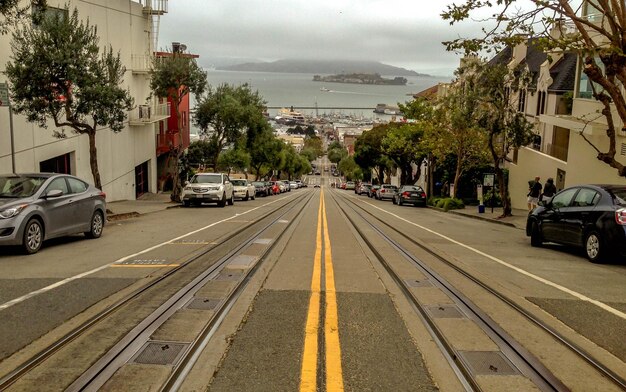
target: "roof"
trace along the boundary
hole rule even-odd
[[[550,72],[553,82],[548,88],[548,91],[574,91],[576,73],[577,55],[573,53],[567,53],[551,68]]]
[[[439,85],[435,85],[417,93],[413,94],[413,98],[418,98],[422,97],[428,99],[434,96],[438,93]]]

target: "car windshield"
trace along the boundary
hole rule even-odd
[[[217,184],[221,183],[221,176],[219,175],[207,174],[198,174],[200,175],[196,175],[192,178],[191,183],[196,183],[200,184],[202,183]]]
[[[423,190],[419,187],[415,186],[407,186],[403,187],[403,190],[408,191],[421,191]]]
[[[30,197],[37,192],[46,179],[45,177],[25,176],[0,176],[0,198],[17,198]]]
[[[252,184],[256,186],[265,186],[265,183],[261,182],[253,182]]]
[[[241,180],[233,179],[232,182],[233,186],[246,186],[246,180]]]

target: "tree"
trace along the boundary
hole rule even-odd
[[[171,55],[154,58],[151,73],[150,86],[156,96],[161,97],[167,97],[171,102],[177,116],[177,129],[169,131],[178,133],[178,141],[177,145],[170,146],[169,156],[174,162],[171,175],[173,180],[172,200],[180,201],[181,186],[179,177],[180,169],[180,159],[183,153],[183,119],[181,114],[180,105],[183,99],[190,93],[197,95],[202,94],[206,86],[207,80],[206,72],[201,69],[191,55],[174,50]]]
[[[212,159],[212,164],[216,167],[221,152],[226,144],[233,143],[245,135],[248,134],[247,149],[252,149],[250,144],[254,137],[250,134],[264,128],[266,122],[262,114],[265,107],[265,103],[257,91],[253,92],[248,84],[237,86],[223,84],[215,88],[209,87],[208,92],[200,98],[196,107],[195,123],[209,139],[214,146],[216,152]]]
[[[281,153],[285,146],[283,142],[275,137],[269,124],[265,124],[255,135],[254,140],[251,141],[248,147],[251,159],[250,165],[256,174],[256,179],[259,180],[264,177],[272,170],[279,170],[283,163],[284,158]]]
[[[387,156],[383,153],[382,142],[383,138],[387,135],[388,129],[385,125],[377,125],[370,130],[365,132],[356,139],[355,148],[354,161],[360,166],[364,172],[368,172],[374,169],[379,183],[384,183],[386,173],[390,173],[392,169],[393,164]]]
[[[320,137],[316,136],[306,136],[304,142],[304,149],[309,149],[315,152],[315,153],[317,157],[322,156],[324,152],[323,143]]]
[[[115,133],[123,130],[127,111],[133,107],[133,100],[128,91],[120,87],[126,69],[121,63],[119,53],[115,56],[110,46],[100,54],[99,41],[95,28],[79,20],[78,13],[75,8],[71,15],[58,14],[42,19],[40,24],[35,26],[29,23],[13,33],[12,56],[6,67],[6,74],[12,87],[14,110],[25,115],[28,121],[36,123],[46,129],[51,118],[59,131],[53,131],[54,136],[61,138],[67,137],[61,127],[70,127],[74,133],[87,135],[89,144],[90,165],[95,187],[102,188],[97,159],[96,137],[97,127],[108,127]]]
[[[601,113],[607,121],[606,140],[608,147],[604,152],[581,131],[581,136],[595,151],[597,159],[616,169],[619,176],[626,177],[626,167],[615,159],[616,151],[616,123],[626,124],[626,98],[623,93],[626,86],[626,57],[624,53],[624,46],[626,5],[623,1],[591,0],[576,2],[565,0],[529,0],[535,7],[526,11],[520,8],[521,0],[498,0],[499,10],[492,15],[493,28],[480,37],[458,39],[444,43],[449,50],[463,50],[467,53],[475,53],[487,48],[497,48],[503,45],[513,46],[530,37],[535,37],[540,48],[549,51],[557,50],[577,53],[583,62],[583,72],[592,83],[592,96],[603,105]],[[491,2],[466,0],[460,4],[449,5],[442,17],[452,24],[472,18],[474,12],[492,6]],[[619,121],[613,117],[615,112],[619,116]],[[549,30],[555,27],[558,35]],[[622,131],[626,131],[626,125],[622,125]]]
[[[344,158],[348,155],[348,153],[345,148],[341,147],[338,148],[334,147],[336,148],[329,149],[327,153],[328,159],[333,163],[337,164]]]
[[[388,128],[388,133],[383,139],[381,145],[383,151],[397,166],[401,172],[401,176],[400,180],[401,184],[414,184],[419,178],[421,174],[420,167],[427,154],[422,144],[422,137],[424,133],[423,124],[415,123],[390,123],[386,125]],[[413,174],[413,165],[417,166],[416,174]]]
[[[36,8],[43,11],[47,5],[47,0],[32,0],[30,5],[20,6],[20,0],[0,0],[0,14],[5,18],[0,21],[0,35],[7,34],[11,25],[13,25],[22,20],[29,17],[30,15],[28,11],[32,8]],[[33,16],[37,16],[37,13],[33,13]],[[41,18],[36,20],[40,23]]]
[[[192,142],[187,150],[186,154],[186,159],[189,164],[196,167],[200,167],[204,168],[207,162],[211,159],[214,154],[213,147],[210,142],[202,140],[197,140],[199,141]]]
[[[363,175],[361,168],[356,164],[352,156],[346,156],[338,163],[338,168],[343,174],[347,180],[357,180],[362,179]]]

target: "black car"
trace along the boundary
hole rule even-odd
[[[269,196],[271,191],[267,183],[263,181],[256,181],[251,183],[255,186],[256,193],[255,191],[255,196],[262,196],[264,197]]]
[[[415,206],[421,205],[426,207],[426,193],[421,187],[412,185],[403,185],[396,193],[393,198],[393,203],[401,206],[404,204],[412,204]]]
[[[540,246],[544,242],[554,242],[583,248],[589,260],[593,262],[600,262],[609,258],[619,256],[626,256],[626,186],[620,185],[579,185],[562,190],[549,200],[541,201],[539,206],[530,213],[527,220],[526,233],[531,239],[531,246]]]

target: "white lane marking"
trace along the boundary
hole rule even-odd
[[[230,217],[190,232],[164,242],[145,249],[136,253],[123,257],[117,260],[97,268],[62,280],[58,282],[29,293],[0,305],[0,310],[3,310],[38,295],[54,289],[70,282],[101,271],[115,264],[118,264],[127,260],[138,256],[191,235],[207,229],[216,225],[230,220],[258,209],[272,204],[278,201],[291,197],[295,197],[295,195],[290,195],[248,210],[242,213],[237,213]]]
[[[623,319],[626,319],[626,313],[612,307],[600,301],[596,300],[546,279],[531,273],[497,258],[472,247],[425,227],[410,221],[397,215],[387,211],[369,202],[364,202],[364,203],[417,227],[423,230],[440,237],[498,263],[519,273],[552,287],[578,298],[580,300],[588,302],[597,306]],[[352,196],[346,196],[355,199],[362,199]]]

